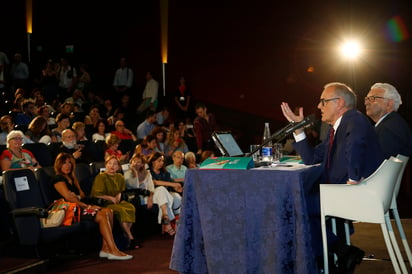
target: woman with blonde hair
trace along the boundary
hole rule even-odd
[[[64,198],[66,201],[75,203],[83,210],[82,215],[82,219],[91,219],[99,225],[99,229],[103,240],[101,250],[99,253],[99,257],[111,260],[128,260],[134,257],[119,250],[114,240],[112,232],[113,228],[113,211],[108,208],[102,208],[98,206],[87,204],[81,200],[85,198],[85,195],[74,173],[76,162],[70,153],[59,153],[54,164],[54,168],[56,176],[52,181],[56,192],[55,199]]]
[[[86,141],[88,140],[86,136],[85,125],[85,123],[78,121],[76,122],[74,122],[72,126],[73,131],[76,133],[76,138],[78,142],[81,141]]]
[[[165,155],[169,157],[173,157],[172,156],[175,151],[183,151],[181,152],[186,153],[189,151],[188,147],[183,138],[182,138],[179,130],[175,128],[169,130],[167,137],[165,149]]]
[[[111,155],[105,159],[105,171],[100,173],[95,177],[91,191],[91,196],[97,198],[103,199],[107,203],[106,207],[113,210],[115,215],[119,220],[122,228],[129,241],[128,249],[133,249],[140,248],[140,244],[136,241],[130,229],[135,222],[135,207],[129,202],[121,200],[121,194],[126,188],[124,176],[117,171],[120,169],[120,162],[116,156]]]
[[[121,163],[128,161],[129,153],[123,154],[121,150],[118,149],[121,140],[117,135],[113,134],[109,134],[106,139],[106,144],[107,148],[105,151],[105,158],[106,158],[113,155],[114,156],[116,156]]]

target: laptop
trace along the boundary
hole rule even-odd
[[[212,138],[217,147],[223,156],[230,157],[243,157],[244,155],[243,151],[241,149],[231,133],[229,132],[215,132],[212,134]]]

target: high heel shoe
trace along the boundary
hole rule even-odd
[[[177,233],[176,232],[172,227],[169,219],[166,215],[162,217],[162,234],[163,234],[167,233],[169,236],[173,236]]]

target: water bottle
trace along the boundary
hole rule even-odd
[[[262,161],[269,162],[271,162],[273,159],[273,154],[272,150],[273,148],[272,143],[270,140],[269,142],[265,144],[262,148]],[[265,124],[263,136],[263,143],[267,142],[268,139],[271,139],[271,135],[269,125],[270,124],[266,122]]]

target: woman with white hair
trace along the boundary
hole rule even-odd
[[[39,163],[32,153],[28,150],[22,148],[24,135],[22,131],[18,130],[13,130],[8,133],[7,138],[7,149],[3,151],[0,157],[0,164],[2,171],[10,169],[23,168],[30,168],[32,169],[41,167]]]

